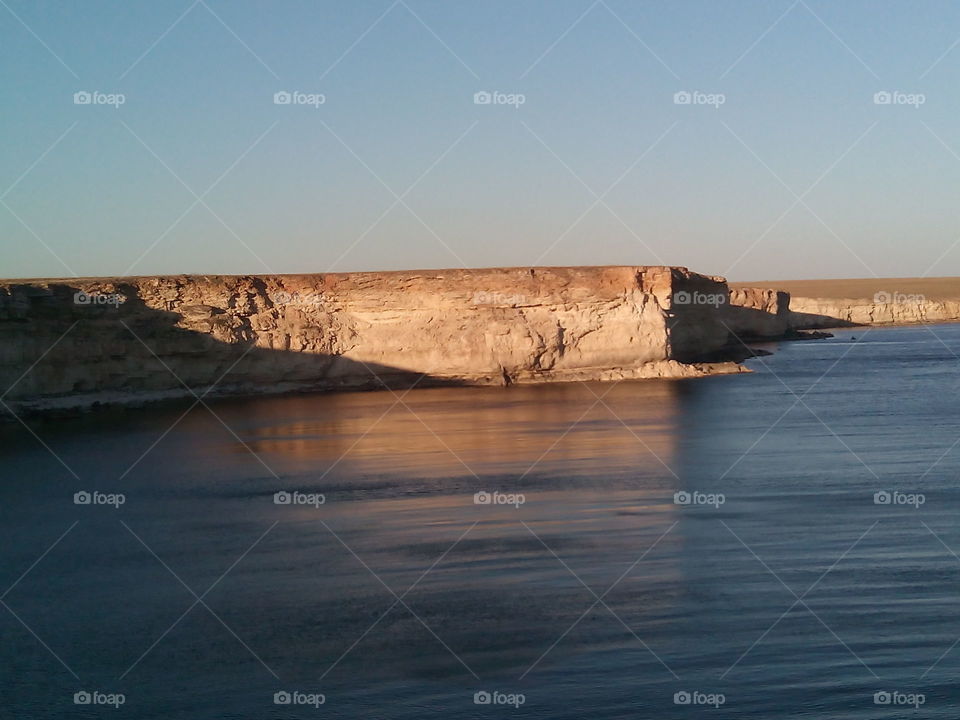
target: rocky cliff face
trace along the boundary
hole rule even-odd
[[[951,322],[960,320],[960,300],[937,300],[905,296],[901,298],[892,296],[888,298],[882,296],[875,299],[854,299],[793,297],[790,302],[789,325],[794,329],[828,328],[850,325],[913,324],[919,323]]]
[[[773,289],[755,288],[741,288],[729,290],[729,303],[721,309],[721,318],[728,330],[740,340],[746,341],[760,339],[778,338],[784,336],[791,327],[790,322],[791,297],[788,293]]]
[[[670,267],[600,267],[596,268],[524,268],[283,276],[193,276],[12,282],[0,283],[0,387],[9,389],[3,402],[26,410],[183,396],[213,388],[214,394],[243,394],[297,390],[445,384],[493,384],[593,379],[690,376],[740,370],[734,363],[704,364],[697,362],[726,346],[729,332],[716,308],[728,302],[725,281]],[[713,305],[697,298],[724,297]]]

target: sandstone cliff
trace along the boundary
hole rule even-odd
[[[759,288],[738,288],[729,290],[729,303],[721,308],[721,317],[728,330],[741,340],[769,339],[783,337],[791,328],[791,298],[789,294],[778,290]]]
[[[786,317],[788,328],[794,329],[831,328],[856,325],[910,324],[960,321],[960,278],[864,278],[858,279],[784,281],[749,283],[750,288],[743,288],[741,284],[734,284],[731,293],[769,291],[781,291],[789,293],[789,311]]]
[[[735,363],[700,363],[729,345],[727,319],[742,329],[752,320],[718,313],[730,298],[724,280],[670,267],[598,267],[594,268],[523,268],[272,276],[192,276],[0,282],[0,387],[8,389],[4,403],[25,410],[178,397],[211,389],[218,395],[427,384],[494,384],[594,379],[691,376],[741,370]],[[771,333],[770,304],[779,298],[744,296],[742,301],[760,305],[756,317]]]
[[[960,300],[898,299],[886,299],[881,296],[880,301],[869,299],[819,298],[794,297],[790,303],[790,326],[797,329],[835,327],[853,325],[914,324],[922,323],[951,322],[960,320]]]

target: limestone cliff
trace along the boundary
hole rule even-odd
[[[746,341],[758,339],[766,339],[783,337],[791,327],[790,320],[791,298],[788,293],[773,289],[757,288],[738,288],[729,290],[729,303],[721,308],[721,317],[728,330],[741,340]]]
[[[13,281],[0,283],[0,387],[9,389],[3,402],[27,410],[184,396],[209,389],[219,395],[305,390],[437,384],[494,384],[594,379],[691,376],[741,370],[735,363],[700,364],[728,344],[728,329],[717,308],[729,301],[724,280],[670,267],[591,267],[587,268],[522,268],[269,276],[178,276],[108,279]],[[712,305],[697,298],[721,298]]]
[[[853,325],[916,324],[920,323],[951,322],[960,320],[960,300],[913,299],[908,297],[904,299],[886,298],[882,296],[877,299],[818,298],[796,297],[791,299],[790,326],[797,329],[824,328]]]
[[[789,293],[789,311],[786,315],[787,326],[792,329],[831,328],[855,325],[909,324],[960,321],[960,278],[946,277],[924,277],[920,278],[876,278],[776,281],[732,284],[731,295],[735,295],[742,289],[749,292],[778,291]]]

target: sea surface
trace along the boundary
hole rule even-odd
[[[960,712],[960,325],[837,331],[833,339],[765,345],[775,354],[747,361],[751,374],[701,379],[287,396],[92,413],[80,418],[0,429],[0,717],[7,718],[689,718],[956,718]]]

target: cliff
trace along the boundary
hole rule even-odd
[[[858,325],[910,324],[960,321],[960,278],[873,278],[749,283],[750,288],[742,288],[736,283],[730,293],[746,292],[755,293],[764,290],[771,292],[776,290],[789,292],[789,309],[785,316],[789,329],[831,328]]]
[[[734,362],[705,363],[729,346],[727,323],[769,322],[769,296],[742,298],[760,306],[755,318],[731,317],[725,280],[671,267],[591,267],[587,268],[521,268],[270,276],[183,276],[0,282],[0,387],[8,388],[3,401],[14,410],[30,411],[189,396],[209,390],[215,395],[438,384],[487,384],[654,377],[684,377],[742,370]]]
[[[830,298],[815,298],[797,297],[791,299],[790,326],[797,329],[823,328],[858,325],[913,324],[943,322],[952,322],[960,320],[960,300],[923,300],[907,298],[903,300]]]
[[[729,302],[721,308],[721,318],[729,332],[742,341],[779,338],[787,334],[791,329],[791,298],[789,294],[779,290],[762,288],[737,288],[729,290]]]

